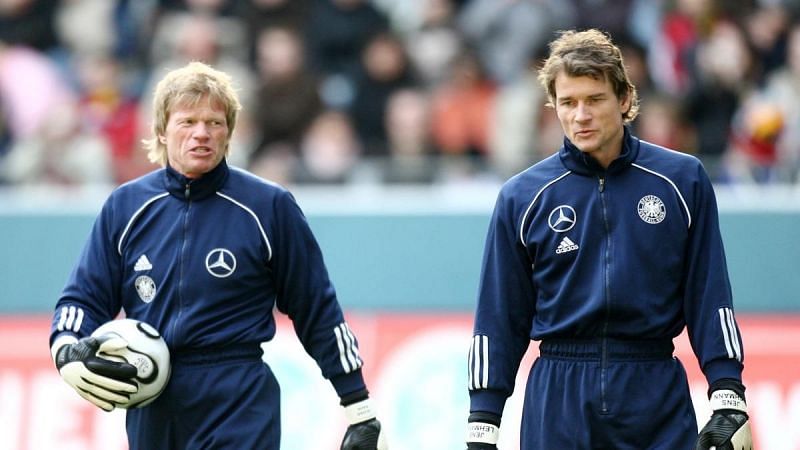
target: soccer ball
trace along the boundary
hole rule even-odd
[[[127,342],[127,347],[112,353],[98,352],[97,356],[109,360],[128,363],[136,367],[138,372],[134,381],[138,386],[138,392],[130,395],[130,403],[117,406],[123,409],[130,409],[144,406],[155,400],[164,389],[169,379],[171,370],[169,350],[166,343],[157,330],[147,323],[135,319],[125,318],[110,321],[97,328],[91,335],[95,337],[108,334],[116,334]]]

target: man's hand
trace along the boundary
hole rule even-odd
[[[385,436],[382,432],[380,423],[376,418],[369,399],[366,398],[355,403],[345,406],[345,412],[350,424],[345,433],[340,449],[343,450],[388,450],[388,446],[385,440]]]
[[[499,433],[500,417],[495,414],[483,412],[474,412],[469,415],[466,443],[468,450],[497,450],[497,444]]]
[[[98,337],[86,337],[74,343],[62,345],[58,350],[55,357],[55,364],[62,377],[80,396],[106,411],[112,411],[116,405],[128,402],[129,394],[137,392],[138,386],[132,381],[138,373],[136,367],[127,363],[113,361],[96,356],[99,351],[110,354],[128,345],[126,341],[116,336],[106,335]]]
[[[713,412],[712,417],[699,434],[695,450],[707,450],[711,449],[722,450],[753,450],[753,445],[746,404],[742,396],[733,390],[721,389],[713,392],[710,397],[710,401]]]

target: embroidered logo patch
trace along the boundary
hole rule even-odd
[[[154,280],[148,276],[143,275],[136,278],[135,283],[135,287],[138,294],[140,298],[143,302],[148,303],[152,302],[156,294],[157,289]]]
[[[645,195],[639,202],[637,208],[640,218],[647,223],[652,224],[657,224],[663,221],[666,215],[666,211],[665,206],[661,199],[653,195]]]
[[[232,252],[227,249],[221,248],[217,248],[208,253],[205,263],[207,271],[213,276],[219,278],[224,278],[229,276],[236,270],[236,259]]]
[[[144,271],[151,270],[153,267],[147,256],[143,254],[140,257],[135,264],[134,269],[134,271]]]
[[[556,254],[560,254],[569,252],[580,249],[578,248],[580,247],[567,237],[565,236],[561,241],[556,250]]]
[[[574,227],[577,219],[575,211],[570,205],[560,205],[552,210],[548,218],[549,227],[554,231],[559,233],[568,231]]]

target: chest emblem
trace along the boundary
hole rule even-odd
[[[156,285],[153,279],[146,275],[142,275],[135,279],[135,288],[140,298],[143,302],[148,303],[152,302],[156,294]]]
[[[151,263],[145,254],[142,254],[137,261],[134,266],[134,271],[147,271],[152,269],[153,267]]]
[[[576,222],[576,214],[574,209],[568,205],[560,205],[552,210],[548,218],[549,227],[554,231],[558,233],[566,232],[573,228]]]
[[[208,272],[213,276],[219,278],[224,278],[229,276],[236,270],[236,259],[232,252],[223,248],[216,248],[209,252],[205,260],[205,265]]]
[[[637,208],[640,218],[647,223],[652,224],[657,224],[663,221],[666,215],[666,211],[665,206],[661,199],[653,195],[645,195],[639,202]]]
[[[564,236],[557,248],[555,253],[560,254],[571,252],[579,249],[579,246],[566,236]]]

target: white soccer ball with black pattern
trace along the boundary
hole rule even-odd
[[[95,337],[106,334],[116,334],[127,342],[127,347],[111,354],[100,352],[96,356],[110,360],[129,363],[137,368],[137,375],[134,381],[138,386],[138,392],[130,395],[130,403],[116,406],[123,409],[130,409],[144,406],[154,401],[163,391],[170,377],[171,369],[169,350],[166,343],[157,330],[147,323],[135,319],[125,318],[110,321],[100,326],[91,334]]]

